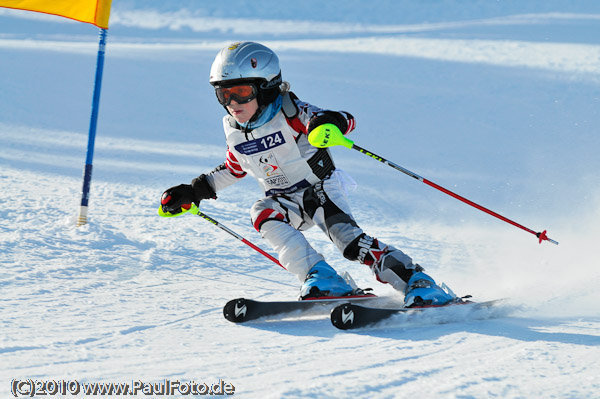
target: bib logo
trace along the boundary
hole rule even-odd
[[[267,177],[273,177],[276,173],[279,174],[280,172],[275,159],[272,153],[266,155],[262,155],[258,157],[259,166],[262,168],[263,172]]]
[[[282,170],[280,168],[273,152],[269,152],[254,157],[254,160],[259,167],[262,171],[265,177],[265,181],[268,185],[275,186],[285,185],[289,184],[289,182]]]

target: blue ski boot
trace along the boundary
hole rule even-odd
[[[310,269],[300,291],[300,299],[304,300],[306,299],[322,297],[336,297],[350,295],[354,292],[354,288],[345,280],[330,266],[324,261],[320,261]]]
[[[413,274],[409,280],[406,287],[404,303],[405,307],[438,306],[444,305],[455,299],[455,297],[437,285],[431,277],[421,271],[420,271]]]

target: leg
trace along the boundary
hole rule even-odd
[[[423,268],[415,264],[409,256],[394,247],[386,245],[375,238],[366,235],[353,219],[342,188],[335,175],[306,190],[303,199],[305,211],[318,226],[326,233],[347,259],[356,260],[370,267],[378,281],[391,284],[393,288],[405,295],[405,306],[440,305],[450,302],[454,298],[437,286],[432,278],[422,272]]]
[[[353,218],[342,187],[336,177],[332,176],[305,191],[303,201],[305,211],[310,217],[329,237],[347,259],[357,261],[370,267],[379,281],[391,284],[395,289],[404,293],[408,281],[415,271],[423,270],[418,265],[414,265],[410,257],[392,246],[388,246],[374,238],[366,235]]]
[[[418,265],[413,264],[412,259],[403,252],[378,240],[363,233],[350,243],[346,248],[343,254],[348,259],[357,261],[370,267],[379,282],[388,283],[395,289],[404,293],[407,286],[407,283],[413,274],[424,269]]]
[[[304,219],[296,202],[289,196],[266,197],[254,204],[251,211],[253,224],[256,228],[278,254],[280,263],[288,270],[296,275],[303,283],[300,293],[300,298],[305,299],[313,297],[332,296],[342,296],[353,292],[353,288],[326,263],[321,255],[316,252],[298,229],[306,229],[315,224],[309,219]]]
[[[277,253],[280,263],[289,271],[296,275],[303,282],[312,266],[323,260],[322,256],[316,252],[297,228],[309,228],[312,224],[303,219],[298,205],[288,197],[280,196],[263,198],[255,203],[251,210],[251,217],[254,227]]]

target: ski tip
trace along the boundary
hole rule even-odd
[[[223,315],[228,321],[236,323],[240,323],[246,321],[246,318],[248,310],[247,300],[244,298],[238,298],[229,301],[223,308]]]

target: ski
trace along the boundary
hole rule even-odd
[[[231,300],[223,307],[223,316],[229,321],[236,323],[241,323],[262,318],[269,318],[286,316],[290,316],[296,313],[300,316],[305,316],[319,314],[328,314],[331,310],[331,308],[341,302],[345,303],[370,299],[378,298],[376,295],[367,293],[358,295],[337,297],[328,297],[312,299],[292,301],[260,301],[251,299],[241,298]]]
[[[331,322],[336,328],[344,330],[361,328],[373,325],[388,319],[395,315],[402,314],[415,314],[428,311],[429,310],[446,308],[460,306],[467,306],[473,309],[481,309],[490,307],[504,300],[500,299],[483,302],[475,302],[458,299],[457,301],[441,306],[414,307],[408,308],[403,307],[399,308],[380,308],[368,307],[352,303],[346,303],[336,306],[331,312]]]

